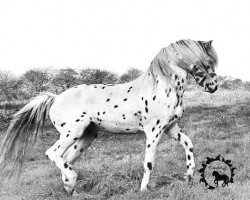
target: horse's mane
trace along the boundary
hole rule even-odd
[[[171,44],[169,46],[162,49],[156,56],[151,63],[149,68],[147,72],[152,78],[154,83],[155,83],[157,76],[169,77],[173,71],[170,65],[174,65],[186,70],[189,65],[195,63],[198,68],[204,68],[204,62],[212,66],[216,66],[218,62],[217,54],[212,46],[206,49],[205,42],[196,41],[190,40],[181,40]]]

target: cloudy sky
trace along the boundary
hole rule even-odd
[[[147,0],[21,0],[0,0],[0,69],[8,70],[19,74],[30,68],[52,66],[57,68],[68,67],[96,67],[120,73],[124,72],[130,67],[135,67],[145,70],[153,58],[161,48],[180,39],[207,40],[214,40],[213,44],[219,56],[219,63],[218,74],[241,78],[245,80],[250,80],[250,4],[250,0],[239,0],[235,1],[229,0]]]

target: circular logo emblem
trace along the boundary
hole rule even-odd
[[[214,189],[220,186],[225,187],[223,186],[228,186],[228,183],[233,183],[233,176],[234,178],[236,168],[231,164],[231,160],[226,160],[221,156],[220,155],[215,158],[212,158],[206,157],[206,161],[202,163],[202,168],[197,171],[201,174],[200,182],[203,182],[208,189]]]

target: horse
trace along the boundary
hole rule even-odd
[[[214,176],[215,177],[214,182],[217,186],[218,188],[218,181],[223,181],[222,186],[223,188],[226,184],[228,186],[229,181],[229,177],[225,174],[219,174],[219,172],[215,171],[213,171],[212,176]]]
[[[0,150],[0,162],[3,166],[7,159],[11,157],[15,161],[12,169],[17,170],[24,161],[26,154],[31,152],[32,147],[44,124],[46,118],[49,117],[54,126],[60,134],[59,138],[53,146],[46,151],[46,156],[60,169],[65,189],[70,196],[74,191],[77,178],[77,174],[73,169],[74,162],[93,141],[97,136],[97,132],[101,130],[112,133],[128,133],[144,132],[146,136],[145,154],[144,163],[144,172],[141,184],[141,191],[147,190],[149,179],[155,163],[155,157],[157,146],[163,133],[178,141],[184,148],[186,156],[186,163],[187,171],[185,175],[188,182],[192,181],[195,166],[192,141],[181,129],[177,123],[181,117],[184,111],[183,102],[183,96],[187,83],[187,75],[191,74],[199,85],[204,88],[205,92],[214,93],[218,88],[217,77],[215,71],[218,62],[218,58],[211,41],[205,42],[186,39],[177,41],[162,49],[155,57],[146,71],[136,79],[130,82],[120,84],[108,85],[101,84],[81,85],[76,86],[65,91],[58,95],[50,93],[41,94],[32,100],[14,115],[2,143]]]

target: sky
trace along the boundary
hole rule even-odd
[[[16,74],[20,74],[31,68],[48,67],[62,68],[69,67],[74,68],[95,67],[123,74],[128,68],[133,67],[146,70],[151,61],[162,48],[181,39],[187,39],[207,41],[212,40],[219,57],[218,74],[225,76],[230,76],[250,81],[250,65],[249,61],[250,53],[250,0],[244,0],[118,0],[4,0],[0,0],[0,70],[7,70]]]

